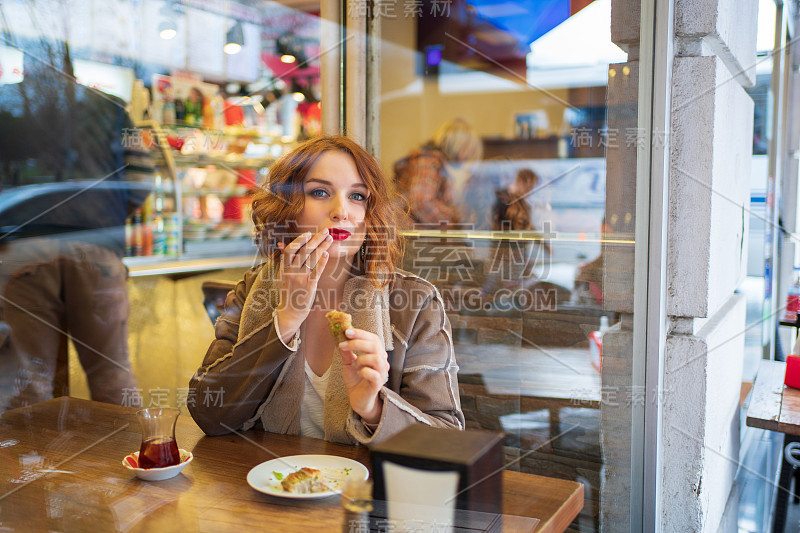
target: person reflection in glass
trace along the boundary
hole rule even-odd
[[[122,142],[133,127],[121,100],[75,83],[67,44],[61,43],[54,47],[62,52],[63,63],[44,66],[27,63],[24,82],[14,85],[0,85],[0,145],[2,152],[0,208],[0,410],[32,404],[68,393],[67,343],[71,337],[94,400],[121,404],[126,391],[137,386],[129,363],[127,322],[129,310],[126,284],[127,270],[121,260],[125,246],[124,226],[127,215],[143,203],[151,188],[152,160],[140,145]]]

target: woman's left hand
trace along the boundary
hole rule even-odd
[[[379,397],[379,392],[388,379],[389,368],[388,357],[381,340],[376,334],[363,330],[353,328],[344,332],[349,340],[339,345],[343,366],[343,377],[348,393],[351,408],[366,422],[372,424],[379,422],[382,410],[382,401]]]

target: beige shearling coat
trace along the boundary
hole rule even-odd
[[[392,290],[375,288],[365,277],[352,277],[346,284],[340,309],[352,315],[354,327],[375,333],[383,340],[390,363],[389,377],[379,394],[383,400],[383,409],[378,427],[371,432],[350,408],[341,370],[341,358],[336,348],[324,401],[325,439],[333,442],[371,444],[385,439],[410,424],[421,423],[436,427],[465,428],[460,404],[451,330],[440,295],[432,284],[412,274],[398,270],[394,275]],[[266,262],[249,270],[227,297],[224,312],[215,325],[216,340],[212,343],[200,367],[190,382],[190,391],[195,401],[188,407],[196,423],[210,436],[258,427],[274,433],[300,434],[300,411],[305,383],[303,337],[310,334],[326,334],[330,332],[308,332],[303,325],[297,335],[301,340],[295,351],[285,345],[278,336],[273,315],[279,299],[273,281],[275,266]]]

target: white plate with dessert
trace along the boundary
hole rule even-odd
[[[294,499],[314,499],[323,498],[340,493],[348,479],[367,479],[369,475],[368,469],[361,463],[344,457],[325,455],[293,455],[279,458],[264,462],[251,469],[247,476],[247,482],[253,489],[269,495]]]

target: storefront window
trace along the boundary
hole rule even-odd
[[[381,15],[380,153],[383,164],[409,202],[411,225],[404,267],[436,284],[447,306],[453,329],[462,403],[469,428],[506,432],[506,461],[512,469],[584,482],[587,502],[572,527],[581,531],[627,530],[630,518],[634,412],[653,399],[632,377],[633,355],[632,344],[633,274],[636,181],[637,148],[650,141],[638,121],[638,3],[612,1],[495,3],[478,0],[461,0],[450,2],[421,2]]]
[[[346,2],[349,17],[371,13],[379,24],[379,84],[367,87],[369,99],[377,98],[377,137],[371,145],[409,205],[404,268],[434,283],[443,299],[451,324],[461,400],[468,428],[504,432],[506,465],[509,469],[582,482],[586,487],[584,508],[571,527],[580,531],[631,530],[632,510],[641,506],[641,440],[632,429],[642,424],[644,407],[670,391],[646,390],[631,370],[644,359],[633,351],[634,295],[645,289],[634,285],[634,253],[647,244],[634,240],[637,215],[637,163],[642,147],[660,140],[639,121],[639,0],[557,0],[496,3],[486,0]],[[322,132],[321,86],[322,26],[318,7],[304,12],[267,1],[230,2],[135,0],[57,3],[46,9],[18,0],[1,5],[4,39],[0,47],[0,223],[4,237],[51,231],[59,224],[98,233],[112,242],[114,265],[134,269],[158,260],[241,256],[251,264],[255,255],[247,209],[250,191],[267,176],[269,164],[299,141]],[[129,396],[111,399],[118,403],[187,403],[187,382],[212,338],[203,315],[203,335],[187,316],[203,314],[199,305],[178,303],[168,312],[158,299],[165,294],[184,302],[189,291],[170,278],[130,285],[132,342],[131,369],[138,381],[115,386]],[[51,221],[34,201],[32,216],[16,207],[45,192],[50,206],[111,180],[124,184],[122,206],[102,224],[85,220],[74,209]],[[82,103],[92,100],[105,108],[129,111],[99,131],[75,122],[90,117]],[[72,395],[95,395],[94,385],[72,371],[85,357],[72,355],[68,380]],[[323,103],[341,107],[343,94]],[[177,354],[172,359],[152,357],[165,352]],[[8,382],[17,370],[0,372]],[[356,44],[337,42],[337,51]]]

